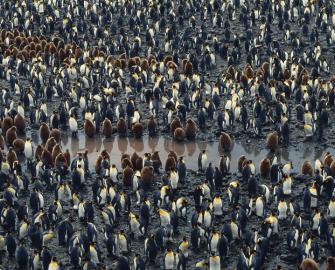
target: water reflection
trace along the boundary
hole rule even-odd
[[[117,138],[117,142],[119,153],[122,154],[126,152],[127,150],[128,144],[128,140],[125,138]]]
[[[114,142],[114,138],[107,138],[109,139],[104,139],[103,142],[103,147],[108,153],[112,152]]]
[[[158,144],[159,138],[157,137],[149,137],[148,140],[148,145],[152,151],[155,151]]]
[[[106,139],[98,136],[92,138],[88,138],[84,135],[80,135],[76,138],[61,136],[61,143],[64,151],[69,148],[71,156],[75,156],[78,151],[87,150],[91,166],[93,167],[98,154],[104,149],[110,154],[111,162],[120,165],[120,158],[121,154],[126,153],[131,154],[136,151],[140,156],[147,152],[159,151],[160,156],[164,164],[169,151],[174,150],[178,156],[183,156],[187,163],[187,167],[191,169],[197,169],[197,161],[199,153],[203,150],[207,151],[208,160],[214,164],[218,163],[221,152],[219,142],[194,142],[179,143],[169,138],[157,137],[153,138],[145,137],[141,139],[116,137]],[[305,143],[301,145],[301,150],[294,148],[282,148],[275,152],[280,162],[285,162],[292,161],[296,168],[300,168],[304,159],[308,159],[313,162],[316,158],[320,158],[327,149],[316,148]],[[264,157],[274,155],[266,149],[261,149],[252,142],[235,142],[233,149],[230,155],[232,162],[231,167],[233,171],[237,169],[237,160],[239,156],[244,155],[253,160],[257,167],[259,163]],[[36,133],[31,136],[36,144],[40,143],[39,137]]]
[[[69,148],[71,149],[68,149],[72,151],[70,152],[76,153],[79,149],[79,140],[75,138],[71,138],[71,144]],[[62,146],[68,147],[67,144],[65,144]]]
[[[186,144],[187,154],[189,156],[193,156],[195,154],[196,150],[196,144],[194,143],[188,143]]]

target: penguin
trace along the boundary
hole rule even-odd
[[[141,138],[143,134],[144,129],[142,124],[137,122],[132,125],[132,130],[135,138]]]
[[[182,156],[180,156],[177,165],[177,169],[179,181],[180,181],[182,185],[183,184],[185,183],[187,174],[186,165]]]
[[[327,269],[325,270],[330,270],[334,268],[335,266],[335,262],[334,257],[328,257],[327,260]]]
[[[278,134],[275,132],[271,132],[273,133],[268,134],[266,142],[267,148],[271,150],[273,152],[277,149],[279,140],[278,138]]]
[[[119,181],[119,173],[117,169],[115,164],[112,164],[109,170],[109,175],[111,180],[115,183],[119,183],[120,179]]]
[[[43,122],[44,123],[41,123],[39,130],[39,134],[41,139],[43,143],[47,143],[46,142],[48,139],[50,134],[50,130],[48,125],[47,124]]]
[[[27,220],[23,220],[19,225],[18,232],[18,238],[19,240],[23,240],[27,235],[28,237],[28,228],[29,222]]]
[[[173,191],[177,189],[178,188],[179,176],[176,170],[177,169],[172,169],[169,173],[170,184],[171,188]]]
[[[18,138],[16,139],[12,142],[12,144],[14,149],[17,154],[19,155],[24,153],[24,149],[25,143],[22,139]]]
[[[7,235],[5,239],[6,250],[7,250],[9,257],[14,257],[16,252],[17,246],[15,238],[12,235],[8,234]]]
[[[170,224],[171,220],[170,213],[168,211],[161,208],[159,210],[158,208],[158,212],[160,219],[160,226],[163,227]]]
[[[260,169],[259,167],[260,173],[260,175],[264,178],[265,178],[269,177],[270,173],[271,163],[269,159],[267,158],[265,158],[261,160],[260,165]]]
[[[312,165],[310,161],[305,160],[302,165],[301,168],[301,172],[303,175],[307,175],[312,176],[313,174],[313,169]]]
[[[48,268],[53,260],[53,266],[57,266],[55,268],[56,270],[58,266],[57,259],[52,257],[51,253],[50,252],[47,248],[46,246],[43,246],[41,253],[42,264],[44,269],[48,269]]]
[[[288,162],[290,163],[286,163],[283,167],[282,170],[282,174],[284,175],[288,175],[288,177],[291,173],[293,168],[293,164],[292,162]]]
[[[167,160],[166,158],[165,167],[165,172],[167,172],[173,168],[176,168],[176,159],[174,157],[170,156],[168,156]]]
[[[27,249],[22,245],[20,245],[16,250],[15,259],[16,257],[16,262],[19,268],[19,269],[23,269],[27,268],[29,261],[29,257]]]
[[[14,125],[13,120],[11,117],[8,116],[6,117],[2,120],[2,125],[1,123],[2,129],[2,134],[5,135],[8,129],[12,127]]]
[[[147,122],[147,127],[149,135],[149,136],[153,137],[154,136],[157,134],[157,124],[155,119],[154,116],[150,116]]]
[[[110,138],[112,135],[112,125],[111,121],[107,118],[103,121],[102,127],[103,126],[102,132],[105,137],[106,138]]]
[[[220,139],[219,138],[220,142],[220,146],[223,151],[227,153],[231,152],[232,150],[233,144],[231,138],[229,134],[225,132],[221,132]]]
[[[279,182],[280,178],[280,165],[277,163],[273,161],[271,166],[270,169],[270,179],[272,184],[275,184]]]
[[[123,256],[120,256],[117,260],[117,269],[122,270],[120,269],[129,270],[131,269],[130,266],[129,259],[128,261],[127,257]],[[138,269],[140,269],[139,267]]]
[[[81,267],[82,259],[82,251],[79,245],[79,243],[76,243],[74,247],[72,249],[71,247],[70,256],[71,265],[75,268],[79,268]]]
[[[19,113],[15,115],[14,120],[14,126],[17,128],[18,134],[22,135],[25,134],[26,125],[25,120],[23,116],[25,115]]]
[[[31,268],[31,269],[36,270],[34,269],[39,269],[41,264],[41,259],[40,252],[36,251],[34,251],[30,258],[29,264]]]
[[[332,219],[335,218],[335,198],[332,198],[329,202],[327,210],[328,217]]]
[[[175,266],[175,260],[176,260],[174,252],[170,249],[167,249],[164,259],[164,268],[167,270],[173,270]]]
[[[206,150],[202,150],[199,154],[198,159],[198,169],[200,172],[204,170],[203,169],[207,167],[207,157]]]
[[[211,255],[209,258],[209,269],[212,270],[217,270],[221,269],[221,267],[220,256],[216,255]]]
[[[46,142],[45,145],[45,149],[43,149],[51,153],[53,148],[57,143],[55,139],[53,137],[49,137]],[[43,151],[42,154],[43,156]]]
[[[185,132],[183,128],[179,127],[177,128],[176,128],[173,134],[173,138],[177,141],[179,142],[183,142],[185,138]]]
[[[59,269],[59,264],[57,259],[56,257],[52,257],[52,258],[48,267],[48,270],[59,270],[60,268]]]
[[[26,138],[25,144],[24,147],[24,154],[27,160],[31,162],[33,157],[33,148],[30,138]]]
[[[310,125],[305,123],[304,126],[304,131],[306,139],[307,140],[309,140],[314,136],[315,126],[314,124]]]
[[[117,234],[117,246],[119,253],[128,253],[129,249],[128,248],[128,241],[126,237],[125,232],[123,230],[119,230],[121,231]]]
[[[300,269],[305,270],[315,270],[319,269],[319,267],[317,263],[312,259],[311,258],[307,258],[303,260],[300,265]]]
[[[215,217],[221,217],[223,214],[223,203],[221,197],[218,195],[216,195],[213,199],[212,205],[213,209],[213,213]]]
[[[16,137],[18,137],[16,132],[17,130],[16,126],[13,126],[7,130],[5,136],[6,143],[10,146],[12,146],[14,141],[18,138]]]
[[[229,200],[231,204],[237,204],[240,196],[239,187],[240,187],[240,183],[237,181],[232,181],[229,185],[228,192]]]
[[[220,161],[219,165],[220,171],[223,177],[229,174],[230,174],[230,160],[229,156],[225,155],[222,155],[220,159]]]
[[[78,124],[74,116],[75,115],[70,115],[69,122],[70,131],[71,131],[73,137],[76,137],[77,136],[78,128]]]
[[[177,117],[175,117],[172,121],[171,119],[170,126],[170,131],[173,135],[175,131],[178,128],[182,128],[182,125],[180,119]]]
[[[57,141],[55,142],[60,143],[61,135],[61,133],[59,129],[54,128],[53,127],[50,131],[49,137],[52,137]]]
[[[185,135],[188,140],[194,140],[196,136],[196,133],[197,129],[196,124],[192,119],[188,119],[186,123],[185,130]]]
[[[85,133],[89,138],[95,137],[94,136],[96,132],[96,128],[94,124],[90,119],[86,119],[84,123],[84,127]]]
[[[264,217],[265,209],[265,205],[264,198],[262,196],[258,196],[260,197],[257,197],[255,205],[255,213],[257,217],[261,217],[262,218]]]
[[[281,199],[279,203],[278,204],[278,208],[277,206],[278,212],[278,219],[280,220],[285,219],[287,218],[287,214],[288,210],[287,204],[284,199]]]
[[[130,186],[132,181],[132,177],[134,173],[133,169],[129,166],[127,164],[126,168],[123,169],[123,174],[122,172],[123,178],[122,176],[123,184],[126,186]]]
[[[275,213],[273,211],[265,220],[266,223],[270,223],[269,224],[271,227],[271,232],[270,236],[273,235],[277,235],[278,233],[278,219]],[[269,238],[269,235],[268,236]]]
[[[152,166],[148,167],[150,166],[145,166],[141,171],[141,178],[145,186],[151,186],[152,182],[153,184],[154,175],[154,171]]]
[[[237,239],[241,239],[242,235],[242,232],[239,224],[238,223],[235,219],[233,219],[230,221],[230,225],[229,225],[231,229],[232,235],[233,240]]]
[[[248,184],[247,184],[249,196],[255,196],[257,192],[258,182],[256,178],[252,175],[248,180]]]
[[[152,263],[155,259],[157,255],[158,251],[158,248],[156,243],[155,238],[153,234],[150,234],[146,239],[144,243],[144,253],[146,256],[148,261]]]
[[[126,136],[127,132],[127,126],[125,120],[122,118],[120,118],[117,123],[117,131],[119,135],[119,136],[124,137]]]
[[[312,216],[311,228],[313,231],[317,231],[318,230],[321,216],[321,214],[318,209],[316,209],[313,218]]]

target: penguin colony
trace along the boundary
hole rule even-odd
[[[289,269],[318,269],[317,262],[326,262],[328,269],[334,269],[335,243],[335,206],[334,191],[335,161],[330,150],[320,160],[300,162],[300,170],[294,170],[292,163],[282,164],[275,155],[277,150],[303,140],[311,144],[332,142],[332,117],[335,97],[333,69],[335,34],[335,11],[333,2],[324,0],[264,0],[187,0],[126,1],[122,0],[31,0],[17,1],[1,0],[0,5],[0,54],[1,108],[0,236],[1,268],[8,269],[58,270],[63,269],[220,269],[228,267],[240,270],[281,268],[277,258]],[[205,150],[199,154],[197,173],[187,170],[187,160],[171,151],[163,164],[157,151],[140,156],[135,153],[123,154],[118,164],[111,164],[109,151],[102,150],[94,164],[89,164],[87,151],[73,154],[61,146],[61,136],[77,136],[83,133],[89,138],[97,136],[114,137],[171,136],[177,141],[216,139],[224,155],[218,158],[208,157]],[[258,165],[245,155],[238,158],[238,171],[231,173],[229,153],[233,150],[233,139],[252,140],[270,151]],[[34,143],[31,136],[39,136],[39,143]]]

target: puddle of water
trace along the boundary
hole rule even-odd
[[[106,149],[111,158],[111,163],[115,163],[119,168],[121,154],[126,153],[131,154],[136,151],[139,155],[149,152],[159,151],[161,159],[164,165],[169,151],[172,150],[176,152],[178,156],[184,156],[185,161],[188,169],[198,170],[197,162],[199,153],[205,148],[207,152],[208,160],[216,165],[219,161],[219,157],[221,153],[218,142],[189,142],[179,143],[170,138],[158,137],[152,138],[145,136],[141,139],[115,137],[107,139],[97,136],[94,138],[88,138],[82,134],[77,139],[70,136],[62,136],[61,141],[63,151],[69,149],[71,153],[71,157],[75,156],[77,152],[87,148],[91,168],[93,168],[96,158],[102,150]],[[276,154],[279,160],[284,163],[292,160],[294,167],[294,171],[299,171],[303,160],[307,159],[314,163],[315,158],[320,158],[327,150],[327,148],[321,149],[317,149],[312,145],[306,143],[301,145],[301,151],[294,148],[280,148]],[[261,150],[255,146],[254,142],[250,143],[240,142],[235,142],[232,152],[230,153],[231,159],[231,171],[234,172],[237,170],[237,160],[242,154],[253,161],[257,169],[261,160],[270,153],[265,147]],[[33,141],[37,144],[40,142],[38,135],[32,134]]]

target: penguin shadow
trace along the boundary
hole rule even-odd
[[[288,161],[290,160],[290,154],[291,154],[288,148],[284,147],[286,148],[281,148],[280,147],[278,156],[281,156],[282,159]]]
[[[254,150],[254,157],[258,157],[261,153],[261,148],[257,147],[255,147]]]
[[[165,151],[168,152],[170,151],[172,142],[171,143],[171,139],[165,137],[164,140],[163,146]]]
[[[250,140],[242,140],[241,144],[242,148],[247,154],[251,154],[253,152],[254,146],[251,142]]]
[[[94,139],[94,143],[96,147],[96,151],[100,151],[101,150],[102,142],[102,138],[103,137],[99,136]]]
[[[30,137],[33,143],[37,144],[35,145],[39,144],[39,139],[38,132],[31,132]]]
[[[186,147],[186,143],[184,142],[178,142],[174,140],[172,140],[172,142],[171,149],[176,152],[177,155],[180,156],[184,155],[184,154]]]
[[[113,148],[113,146],[115,139],[116,138],[112,137],[110,138],[106,138],[102,140],[102,144],[105,150],[109,153],[111,153]]]
[[[220,156],[224,155],[229,157],[231,161],[232,154],[231,156],[231,152],[232,152],[234,148],[234,144],[233,142],[232,151],[226,151],[222,148],[220,144],[218,142],[217,146],[217,150]]]
[[[206,150],[207,146],[207,142],[203,142],[205,141],[201,142],[198,142],[196,143],[198,147],[198,149],[199,151]]]
[[[118,149],[120,153],[125,153],[127,151],[128,145],[128,139],[126,138],[121,137],[117,137],[117,143]]]
[[[325,152],[326,152],[328,148],[326,147],[318,147],[314,148],[314,160],[321,158]],[[335,144],[334,142],[333,146]]]
[[[77,138],[72,137],[71,139],[70,148],[71,152],[76,153],[78,151],[79,147],[79,139]]]
[[[98,146],[96,146],[95,141],[94,139],[88,138],[86,136],[85,141],[85,148],[87,149],[88,153],[93,153],[96,147],[97,150],[98,148]],[[99,151],[98,149],[97,151]]]
[[[148,146],[151,150],[153,152],[155,151],[157,146],[158,146],[159,142],[159,137],[155,136],[156,137],[149,136],[148,139]]]
[[[144,149],[144,142],[143,138],[129,138],[129,144],[132,149],[136,152],[142,152]]]
[[[187,155],[191,157],[192,156],[195,154],[196,150],[196,143],[193,141],[188,141],[185,145],[186,147]]]
[[[311,157],[312,155],[312,149],[310,148],[308,142],[307,145],[304,141],[303,159],[307,159]]]
[[[69,141],[69,136],[68,136],[64,134],[61,136],[61,143],[63,146],[67,146],[67,145]]]
[[[272,163],[275,157],[277,157],[277,161],[280,162],[281,162],[281,150],[282,149],[278,148],[274,151],[268,151],[267,155],[266,153],[266,158],[268,158],[271,162]]]

